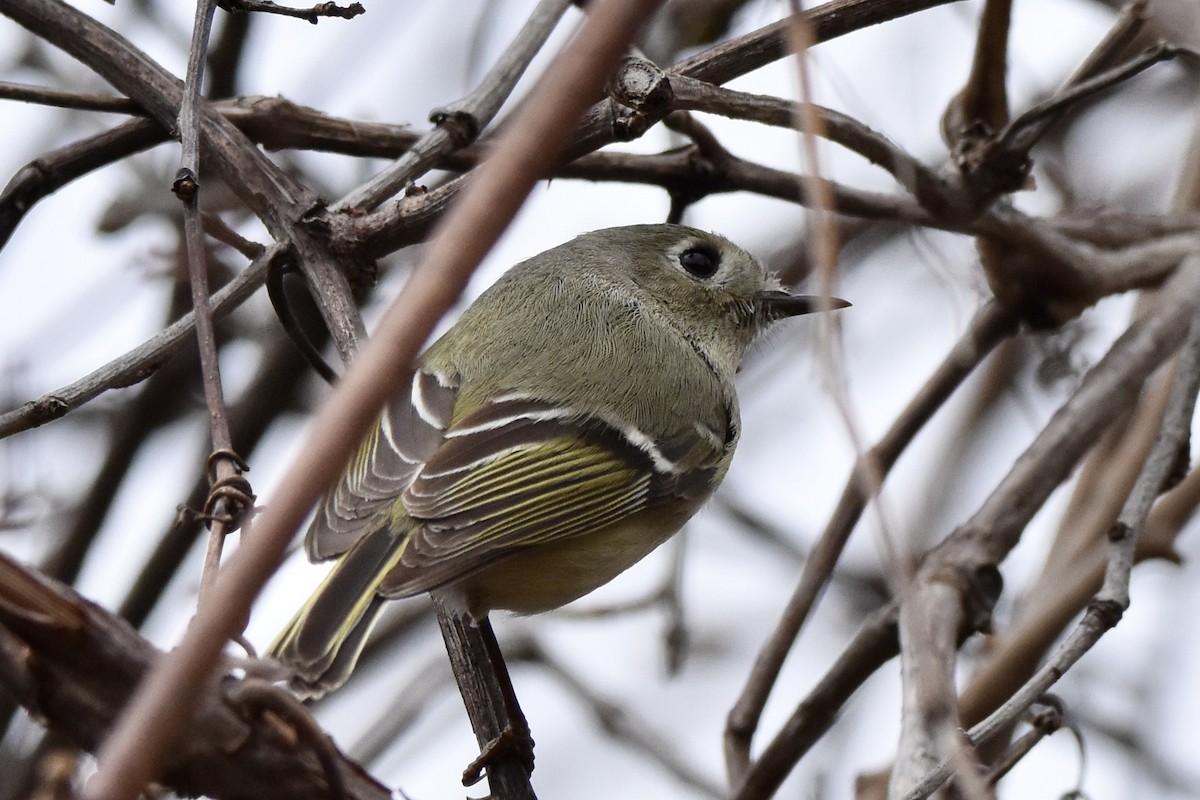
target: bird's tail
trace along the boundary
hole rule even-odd
[[[384,578],[403,550],[408,536],[385,525],[365,535],[340,557],[323,582],[271,645],[268,654],[293,669],[292,684],[294,689],[308,696],[319,696],[342,685],[352,671],[383,603],[378,590]]]

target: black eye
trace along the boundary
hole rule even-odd
[[[714,248],[704,246],[685,249],[679,256],[679,263],[687,272],[699,278],[705,279],[710,278],[718,271],[720,264],[720,258],[718,253]]]

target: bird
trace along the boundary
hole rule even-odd
[[[562,606],[610,581],[676,533],[713,493],[730,466],[741,429],[735,377],[746,349],[768,325],[783,318],[850,305],[840,299],[789,294],[755,257],[720,235],[679,224],[619,226],[586,233],[513,266],[469,306],[455,324],[419,356],[412,377],[386,405],[337,482],[320,502],[304,540],[310,561],[336,560],[327,577],[272,644],[269,653],[289,668],[293,687],[321,695],[346,681],[385,600],[435,592],[477,621],[496,609],[529,616]]]

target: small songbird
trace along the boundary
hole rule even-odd
[[[478,620],[495,608],[529,615],[559,607],[608,582],[676,533],[714,491],[729,467],[740,432],[734,377],[746,348],[769,323],[785,317],[849,305],[841,300],[791,295],[749,254],[721,236],[679,225],[655,224],[604,229],[585,234],[515,266],[477,299],[454,326],[423,353],[410,385],[388,404],[340,479],[320,504],[306,538],[307,555],[315,561],[338,559],[329,576],[272,645],[272,654],[295,670],[294,684],[315,692],[337,687],[348,677],[383,600],[436,591]]]

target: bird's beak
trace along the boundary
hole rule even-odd
[[[816,312],[840,309],[852,306],[849,302],[838,298],[823,296],[793,295],[781,290],[769,290],[756,293],[753,298],[767,319],[779,319]]]

